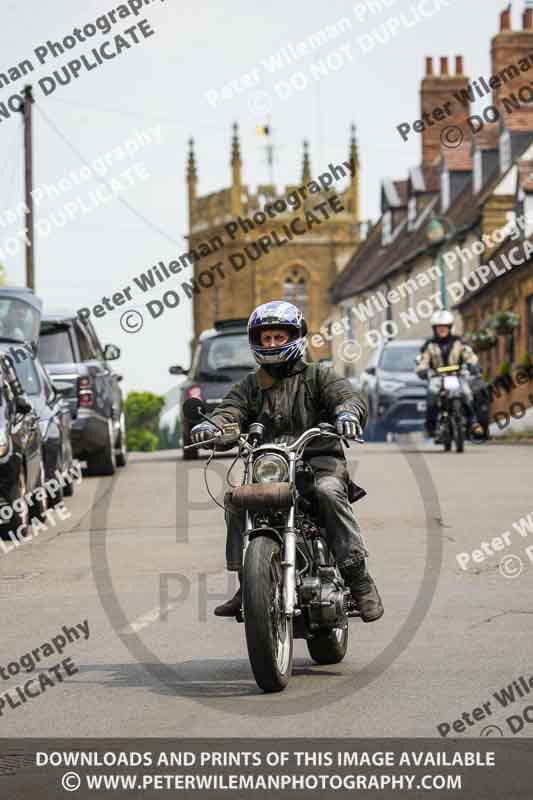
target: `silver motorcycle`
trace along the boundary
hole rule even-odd
[[[317,438],[342,439],[331,424],[323,423],[306,431],[293,443],[263,443],[264,426],[254,422],[245,435],[234,424],[220,427],[212,439],[187,447],[205,447],[211,443],[213,447],[237,444],[244,467],[242,484],[231,488],[227,500],[244,515],[243,606],[239,621],[244,622],[249,659],[257,685],[265,692],[277,692],[285,689],[291,677],[293,658],[293,638],[305,638],[312,659],[322,665],[338,663],[345,657],[348,644],[348,617],[360,616],[326,542],[325,533],[318,523],[313,470],[302,458],[306,444]],[[185,414],[193,422],[205,417],[202,401],[191,399],[186,402]]]

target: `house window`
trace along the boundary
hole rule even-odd
[[[448,208],[450,204],[450,178],[448,170],[441,172],[441,209],[444,213]]]
[[[482,166],[482,154],[481,150],[476,150],[474,155],[473,164],[474,171],[473,172],[473,190],[474,194],[478,194],[481,190],[483,185]]]
[[[389,209],[383,216],[382,223],[382,244],[386,246],[390,243],[392,235],[392,214]]]
[[[499,146],[500,166],[500,172],[504,173],[510,168],[512,160],[510,131],[506,130],[500,136]]]
[[[297,306],[302,312],[305,318],[308,319],[308,295],[306,279],[299,270],[295,269],[286,277],[283,286],[283,299]]]
[[[408,210],[408,230],[413,230],[416,221],[417,213],[417,201],[415,196],[409,197]]]
[[[533,231],[533,195],[527,193],[524,198],[523,205],[523,213],[525,222],[524,235],[528,238],[532,235]]]

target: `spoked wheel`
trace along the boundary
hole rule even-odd
[[[445,416],[441,421],[440,419],[438,425],[441,432],[441,437],[445,452],[450,452],[452,445],[452,431],[449,416]]]
[[[292,672],[293,650],[293,640],[292,619],[287,619],[283,612],[281,555],[279,544],[266,537],[259,537],[252,540],[248,546],[244,563],[243,598],[244,619],[248,652],[253,674],[258,685],[264,692],[275,692],[282,691],[288,683]]]
[[[453,403],[451,419],[451,425],[453,438],[457,452],[460,453],[464,452],[464,430],[462,409],[460,400],[454,400]]]
[[[326,665],[338,663],[343,660],[347,651],[349,631],[347,626],[344,628],[340,627],[319,633],[312,638],[307,640],[307,644],[310,656],[317,664]]]

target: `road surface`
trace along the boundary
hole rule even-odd
[[[1,736],[247,736],[437,736],[437,725],[450,725],[466,713],[455,734],[463,737],[481,734],[491,724],[509,736],[507,717],[525,707],[527,696],[505,709],[493,698],[483,717],[470,714],[517,677],[533,675],[532,565],[526,548],[533,544],[533,532],[522,535],[512,525],[532,511],[530,446],[491,445],[468,448],[466,454],[445,454],[419,441],[402,444],[370,445],[349,449],[350,468],[369,495],[355,507],[371,553],[371,570],[382,592],[386,613],[381,621],[368,625],[351,621],[349,654],[343,663],[325,668],[313,664],[302,641],[296,642],[294,673],[288,689],[280,695],[263,695],[256,687],[248,663],[242,624],[213,617],[212,608],[234,589],[224,571],[224,532],[222,511],[209,500],[203,484],[203,462],[181,462],[179,450],[135,455],[113,478],[84,478],[74,497],[66,501],[71,517],[14,550],[0,555],[3,616],[2,691],[15,691],[34,674],[22,669],[11,677],[6,666],[62,634],[60,629],[88,623],[88,635],[71,633],[61,653],[50,656],[37,668],[53,666],[65,658],[78,670],[13,708],[5,704],[0,718]],[[232,459],[218,456],[209,471],[212,492],[222,500],[222,475]],[[490,544],[495,536],[505,544],[497,553]],[[533,726],[527,723],[517,735],[531,735]]]

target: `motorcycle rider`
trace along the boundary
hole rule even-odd
[[[465,365],[472,376],[479,376],[478,358],[470,346],[462,342],[460,338],[452,334],[454,319],[453,314],[447,310],[441,309],[433,314],[431,318],[433,336],[424,343],[415,371],[422,380],[429,380],[427,396],[426,419],[427,436],[434,438],[438,414],[438,402],[439,382],[430,380],[430,371],[443,366],[458,365]],[[474,438],[482,438],[484,434],[482,426],[478,422],[474,407],[472,391],[468,383],[460,378],[464,405],[466,405],[470,422],[470,430]]]
[[[334,422],[339,435],[353,439],[361,437],[368,413],[364,402],[347,381],[324,364],[308,364],[303,358],[307,343],[307,325],[302,313],[295,305],[284,301],[271,301],[256,308],[249,317],[248,328],[249,345],[259,368],[234,386],[209,418],[219,425],[236,422],[243,431],[255,420],[265,425],[264,442],[292,442],[306,430],[322,422]],[[342,445],[339,440],[315,440],[306,447],[304,457],[314,471],[320,523],[326,530],[327,540],[339,567],[365,622],[375,621],[383,615],[383,607],[379,593],[366,567],[368,552],[350,504],[350,497],[355,487],[349,476]],[[217,616],[233,617],[240,611],[242,603],[242,566],[244,515],[225,500],[227,531],[226,550],[227,570],[238,572],[240,587],[234,597],[214,610]],[[197,443],[211,438],[217,429],[207,420],[192,428],[191,439]]]

